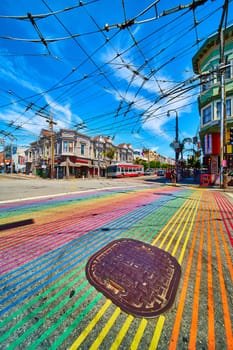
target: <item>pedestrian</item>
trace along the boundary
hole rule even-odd
[[[176,177],[177,175],[175,170],[174,168],[171,172],[171,179],[172,183],[176,183]]]

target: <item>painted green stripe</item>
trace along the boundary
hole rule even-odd
[[[57,338],[51,348],[51,350],[53,350],[57,349],[60,344],[70,335],[80,322],[81,322],[88,312],[90,312],[92,309],[96,304],[103,296],[101,293],[98,293],[97,295],[88,305],[78,316],[67,328],[62,334],[59,338]]]
[[[135,236],[135,229],[139,230],[138,229],[138,227],[137,227],[139,223],[143,225],[145,222],[148,226],[148,222],[152,222],[153,221],[157,218],[157,219],[164,215],[164,221],[168,220],[169,219],[165,217],[165,211],[166,213],[166,217],[168,213],[169,214],[169,218],[178,210],[174,207],[179,204],[178,200],[173,199],[171,203],[169,202],[166,203],[166,208],[159,208],[156,212],[156,213],[150,215],[146,218],[143,219],[143,220],[136,223],[134,229],[133,227],[127,232],[132,235],[134,234]],[[29,306],[33,304],[37,301],[50,293],[53,289],[58,288],[56,287],[62,283],[60,280],[60,282],[52,287],[41,295],[36,298],[29,304],[28,304],[22,308],[16,313],[14,314],[16,315],[20,313],[23,309],[26,310]],[[66,280],[75,273],[77,272],[77,270],[75,271],[65,278],[63,278],[64,282]],[[156,232],[160,229],[159,226],[164,226],[163,225],[160,220],[159,222],[161,223],[158,227],[157,225]],[[73,280],[69,285],[73,286],[74,282]],[[80,269],[85,265],[83,264],[78,268]],[[138,234],[138,236],[142,234],[141,230]],[[63,291],[64,290],[70,287],[65,287],[67,288],[63,288]],[[187,199],[183,199],[181,201],[183,202]],[[89,312],[88,310],[86,311],[84,310],[85,313]],[[11,319],[15,316],[11,315]],[[154,232],[151,234],[153,235],[156,233]],[[7,321],[6,319],[4,323],[8,322]],[[30,317],[34,317],[34,313],[33,315]],[[69,327],[66,331],[68,332]],[[40,310],[40,308],[36,311]],[[29,318],[25,318],[26,320]],[[160,211],[161,213],[158,212]]]
[[[83,268],[85,264],[80,265],[77,269],[72,271],[69,275],[65,276],[62,280],[60,280],[43,293],[32,300],[19,309],[15,312],[9,315],[6,319],[1,322],[2,326],[2,327],[22,313],[39,301],[44,298],[48,296],[51,292],[61,286],[75,274],[76,274],[80,271],[79,270]],[[54,300],[55,296],[51,298],[45,303],[40,307],[35,310],[35,312],[29,315],[23,319],[17,324],[6,332],[4,334],[0,339],[2,341],[8,337],[13,331],[22,326],[22,324],[30,319],[35,316],[39,309],[40,312]],[[56,292],[56,296],[60,295],[65,292],[77,282],[82,278],[84,277],[85,273],[86,272],[81,272],[79,276],[75,279],[68,283],[66,287],[63,287],[57,294]]]
[[[46,316],[41,319],[35,324],[28,329],[18,338],[14,341],[14,343],[9,346],[8,349],[15,349],[15,347],[21,344],[31,333],[37,329],[43,324],[46,319],[52,316],[57,312],[67,303],[71,301],[70,297],[69,296],[65,298],[51,310],[46,314]],[[85,281],[79,286],[76,291],[78,292],[88,284],[88,283],[89,282]],[[84,294],[89,294],[91,293],[93,288],[91,288]],[[83,295],[81,298],[80,297],[76,303],[80,303],[80,299],[83,299]],[[54,326],[52,326],[46,331],[50,333],[51,329]],[[61,315],[62,320],[63,320],[66,313],[62,316]],[[73,306],[69,309],[72,310]],[[30,345],[29,349],[32,346]],[[39,337],[37,341],[39,341]],[[36,347],[32,348],[35,349]]]
[[[90,287],[84,295],[80,298],[78,300],[69,310],[62,315],[60,316],[59,320],[51,325],[49,329],[48,329],[33,343],[28,347],[28,350],[35,350],[39,344],[45,340],[52,332],[54,332],[57,327],[62,323],[63,323],[66,318],[78,308],[93,291],[95,291],[94,287]],[[49,312],[47,316],[48,317],[52,316],[55,313],[53,312]],[[58,308],[56,308],[56,313],[58,310]]]

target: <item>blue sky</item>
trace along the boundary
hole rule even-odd
[[[199,118],[197,100],[199,90],[198,81],[187,83],[194,75],[192,67],[192,58],[208,36],[217,32],[222,14],[223,0],[205,1],[202,5],[192,8],[188,6],[193,0],[136,0],[89,0],[81,2],[72,0],[39,0],[35,1],[21,0],[1,0],[0,5],[0,138],[5,137],[6,143],[11,140],[7,135],[14,138],[14,143],[18,145],[26,145],[36,140],[42,128],[48,128],[47,118],[52,115],[56,130],[60,128],[75,129],[91,136],[101,135],[113,137],[114,144],[131,143],[134,148],[148,148],[166,156],[174,157],[174,152],[170,146],[175,137],[175,117],[177,111],[179,122],[179,139],[196,136],[199,129]],[[233,5],[231,0],[229,4],[228,24],[232,24]],[[172,110],[168,118],[167,110]],[[182,10],[177,7],[183,5]]]

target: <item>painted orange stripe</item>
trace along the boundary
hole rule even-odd
[[[200,295],[201,276],[202,266],[202,252],[203,248],[204,232],[204,226],[205,224],[204,217],[202,214],[201,232],[200,239],[200,243],[198,251],[198,256],[196,272],[196,280],[194,292],[193,297],[193,307],[191,325],[190,330],[189,349],[195,349],[196,347],[197,332],[198,324],[199,299]]]
[[[200,213],[201,213],[199,210],[197,217],[192,243],[190,250],[189,256],[186,268],[186,272],[184,278],[182,289],[179,301],[179,304],[176,315],[176,319],[175,319],[169,347],[169,350],[175,350],[176,348],[177,343],[182,319],[182,317],[185,301],[188,285],[191,269],[194,252],[195,244],[196,244],[197,234],[199,229]]]
[[[224,281],[222,265],[221,259],[220,246],[217,234],[216,223],[214,220],[213,224],[215,228],[214,233],[214,237],[216,248],[216,253],[218,268],[219,282],[222,299],[223,314],[226,336],[226,342],[229,350],[233,348],[233,346],[232,327],[228,303],[227,294],[225,285]]]
[[[213,280],[212,261],[212,257],[211,240],[210,220],[208,220],[208,231],[207,252],[207,262],[208,288],[208,346],[210,350],[215,349],[215,335],[214,316],[214,301],[213,284]],[[212,219],[211,221],[214,222],[214,214],[212,210]],[[212,228],[216,229],[215,227]]]
[[[221,237],[223,245],[224,250],[224,254],[225,254],[231,279],[232,283],[233,281],[233,261],[232,263],[231,258],[228,246],[227,245],[223,228],[223,225],[219,223],[221,223],[221,216],[219,212],[216,213],[218,224],[219,230]]]

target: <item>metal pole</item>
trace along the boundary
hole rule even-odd
[[[56,125],[57,123],[53,121],[52,113],[50,113],[50,119],[48,120],[46,120],[49,124],[50,129],[51,133],[51,173],[50,175],[52,180],[54,177],[54,136],[53,125]]]
[[[221,72],[221,110],[220,129],[220,186],[221,188],[225,188],[224,178],[225,154],[225,78],[224,69],[222,69]]]
[[[176,182],[178,179],[178,167],[179,151],[179,147],[177,150],[177,147],[175,151],[176,153]],[[176,145],[177,145],[179,141],[178,138],[179,138],[178,135],[178,114],[176,110],[175,109],[176,117]]]
[[[3,155],[2,159],[3,165],[3,173],[5,173],[5,167],[6,169],[5,162],[5,139],[3,138],[0,139],[0,144],[4,145],[3,146],[3,152],[2,150]]]
[[[100,175],[100,137],[99,135],[98,142],[98,172],[97,176],[99,179]]]
[[[219,50],[220,58],[220,65],[221,87],[221,105],[220,128],[220,188],[227,188],[226,181],[224,181],[224,166],[226,166],[225,154],[226,134],[225,136],[226,130],[226,122],[225,99],[225,71],[224,52],[225,40],[224,36],[223,23],[227,16],[228,12],[228,0],[225,0],[223,8],[223,11],[220,23],[219,30],[219,38],[220,46]]]
[[[178,126],[178,113],[176,109],[172,109],[167,112],[167,115],[170,116],[170,112],[175,112],[176,116],[176,120],[175,133],[175,147],[174,145],[175,153],[175,161],[176,177],[176,181],[178,181],[178,168],[179,152],[179,147],[180,149],[179,143]]]

